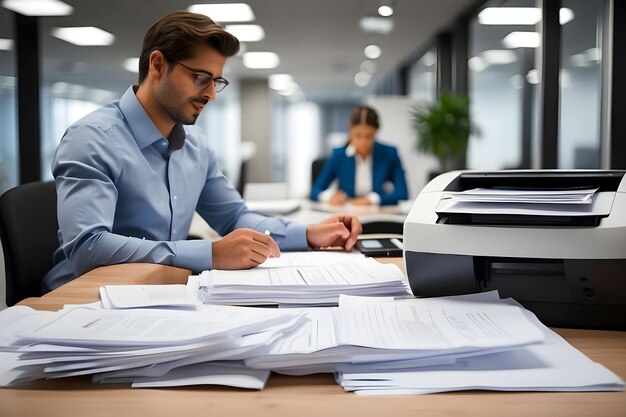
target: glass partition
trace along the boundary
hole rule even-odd
[[[13,13],[4,8],[0,8],[0,194],[17,185],[19,181],[19,163],[17,134],[16,91],[14,28]]]
[[[562,26],[560,89],[560,115],[558,153],[558,168],[600,168],[600,150],[602,71],[602,52],[603,46],[602,23],[604,0],[562,0],[562,6],[570,10],[568,23]]]

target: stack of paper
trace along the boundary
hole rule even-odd
[[[461,297],[394,301],[369,298],[342,296],[338,308],[311,310],[308,315],[310,323],[275,345],[267,355],[260,355],[245,361],[248,366],[258,369],[270,369],[287,374],[301,374],[338,371],[365,371],[403,369],[452,363],[458,358],[486,354],[542,342],[543,333],[528,320],[520,307],[498,303],[483,303]]]
[[[198,297],[197,290],[192,287],[184,285],[114,285],[100,287],[100,295],[104,308],[109,309],[152,308],[166,308],[197,309],[204,305]]]
[[[454,213],[469,214],[495,214],[518,215],[565,216],[606,216],[610,213],[614,192],[598,192],[598,189],[535,190],[513,189],[486,189],[478,188],[461,192],[448,192],[444,193],[436,210],[440,214],[450,214]]]
[[[410,289],[403,274],[397,266],[392,264],[382,264],[370,258],[358,258],[354,262],[339,264],[255,268],[244,271],[232,271],[218,270],[204,271],[200,276],[199,282],[201,299],[206,303],[225,304],[272,304],[276,303],[286,305],[337,305],[340,294],[368,296],[404,296],[411,295]]]
[[[518,203],[541,204],[591,204],[593,196],[600,189],[573,189],[551,190],[529,189],[519,189],[478,188],[459,192],[446,192],[442,198],[454,201],[494,203]]]
[[[540,323],[532,313],[523,310],[527,317],[543,334],[545,338],[543,342],[497,353],[456,359],[454,363],[424,368],[407,369],[394,371],[379,369],[374,371],[356,367],[348,371],[341,371],[336,373],[337,382],[347,391],[353,391],[360,395],[403,395],[465,390],[533,391],[620,391],[624,389],[624,381],[611,371],[599,364],[594,362],[570,345],[558,335]],[[509,305],[518,305],[512,300],[506,300]]]
[[[43,325],[15,327],[12,333],[9,356],[3,355],[10,362],[1,381],[6,385],[42,378],[54,378],[97,374],[99,382],[130,382],[138,386],[177,385],[188,383],[213,383],[217,375],[231,374],[229,382],[236,386],[258,387],[260,380],[264,384],[268,374],[247,369],[240,363],[226,367],[213,361],[236,361],[267,352],[268,348],[280,338],[296,330],[306,322],[302,314],[281,310],[266,310],[221,306],[205,306],[201,311],[152,310],[107,310],[79,307],[56,313],[47,313]]]

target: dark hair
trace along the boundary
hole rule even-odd
[[[226,57],[231,57],[239,52],[239,40],[207,16],[185,11],[178,11],[166,15],[154,24],[146,33],[139,61],[139,84],[146,78],[149,68],[149,58],[151,53],[156,50],[161,51],[167,59],[176,60],[182,60],[193,56],[196,46],[200,44],[207,44],[214,48],[217,52]]]
[[[349,127],[361,124],[366,124],[373,127],[377,129],[380,127],[379,118],[377,112],[373,108],[366,106],[362,105],[354,108],[351,113],[349,119]]]

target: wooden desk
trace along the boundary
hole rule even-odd
[[[92,384],[89,378],[73,378],[49,381],[39,381],[20,388],[0,389],[0,417],[36,416],[59,417],[87,416],[92,417],[150,416],[173,415],[181,417],[192,416],[307,416],[478,416],[482,417],[497,416],[569,416],[626,416],[626,392],[588,393],[514,393],[473,391],[415,396],[364,398],[343,391],[328,373],[297,378],[273,374],[263,391],[250,391],[231,388],[206,386],[160,389],[131,389],[126,385],[106,385]],[[165,266],[146,264],[129,264],[99,268],[40,298],[27,299],[20,303],[39,309],[54,310],[66,303],[84,303],[99,300],[97,289],[103,284],[184,283],[190,271]],[[626,332],[556,329],[558,333],[592,359],[599,362],[626,379]],[[397,257],[391,262],[401,262]]]

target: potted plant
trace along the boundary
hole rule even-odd
[[[470,134],[477,131],[470,119],[469,107],[470,103],[467,95],[444,92],[435,104],[421,105],[414,108],[411,114],[413,125],[417,133],[417,149],[425,153],[434,155],[439,161],[441,172],[465,168],[467,147]]]

